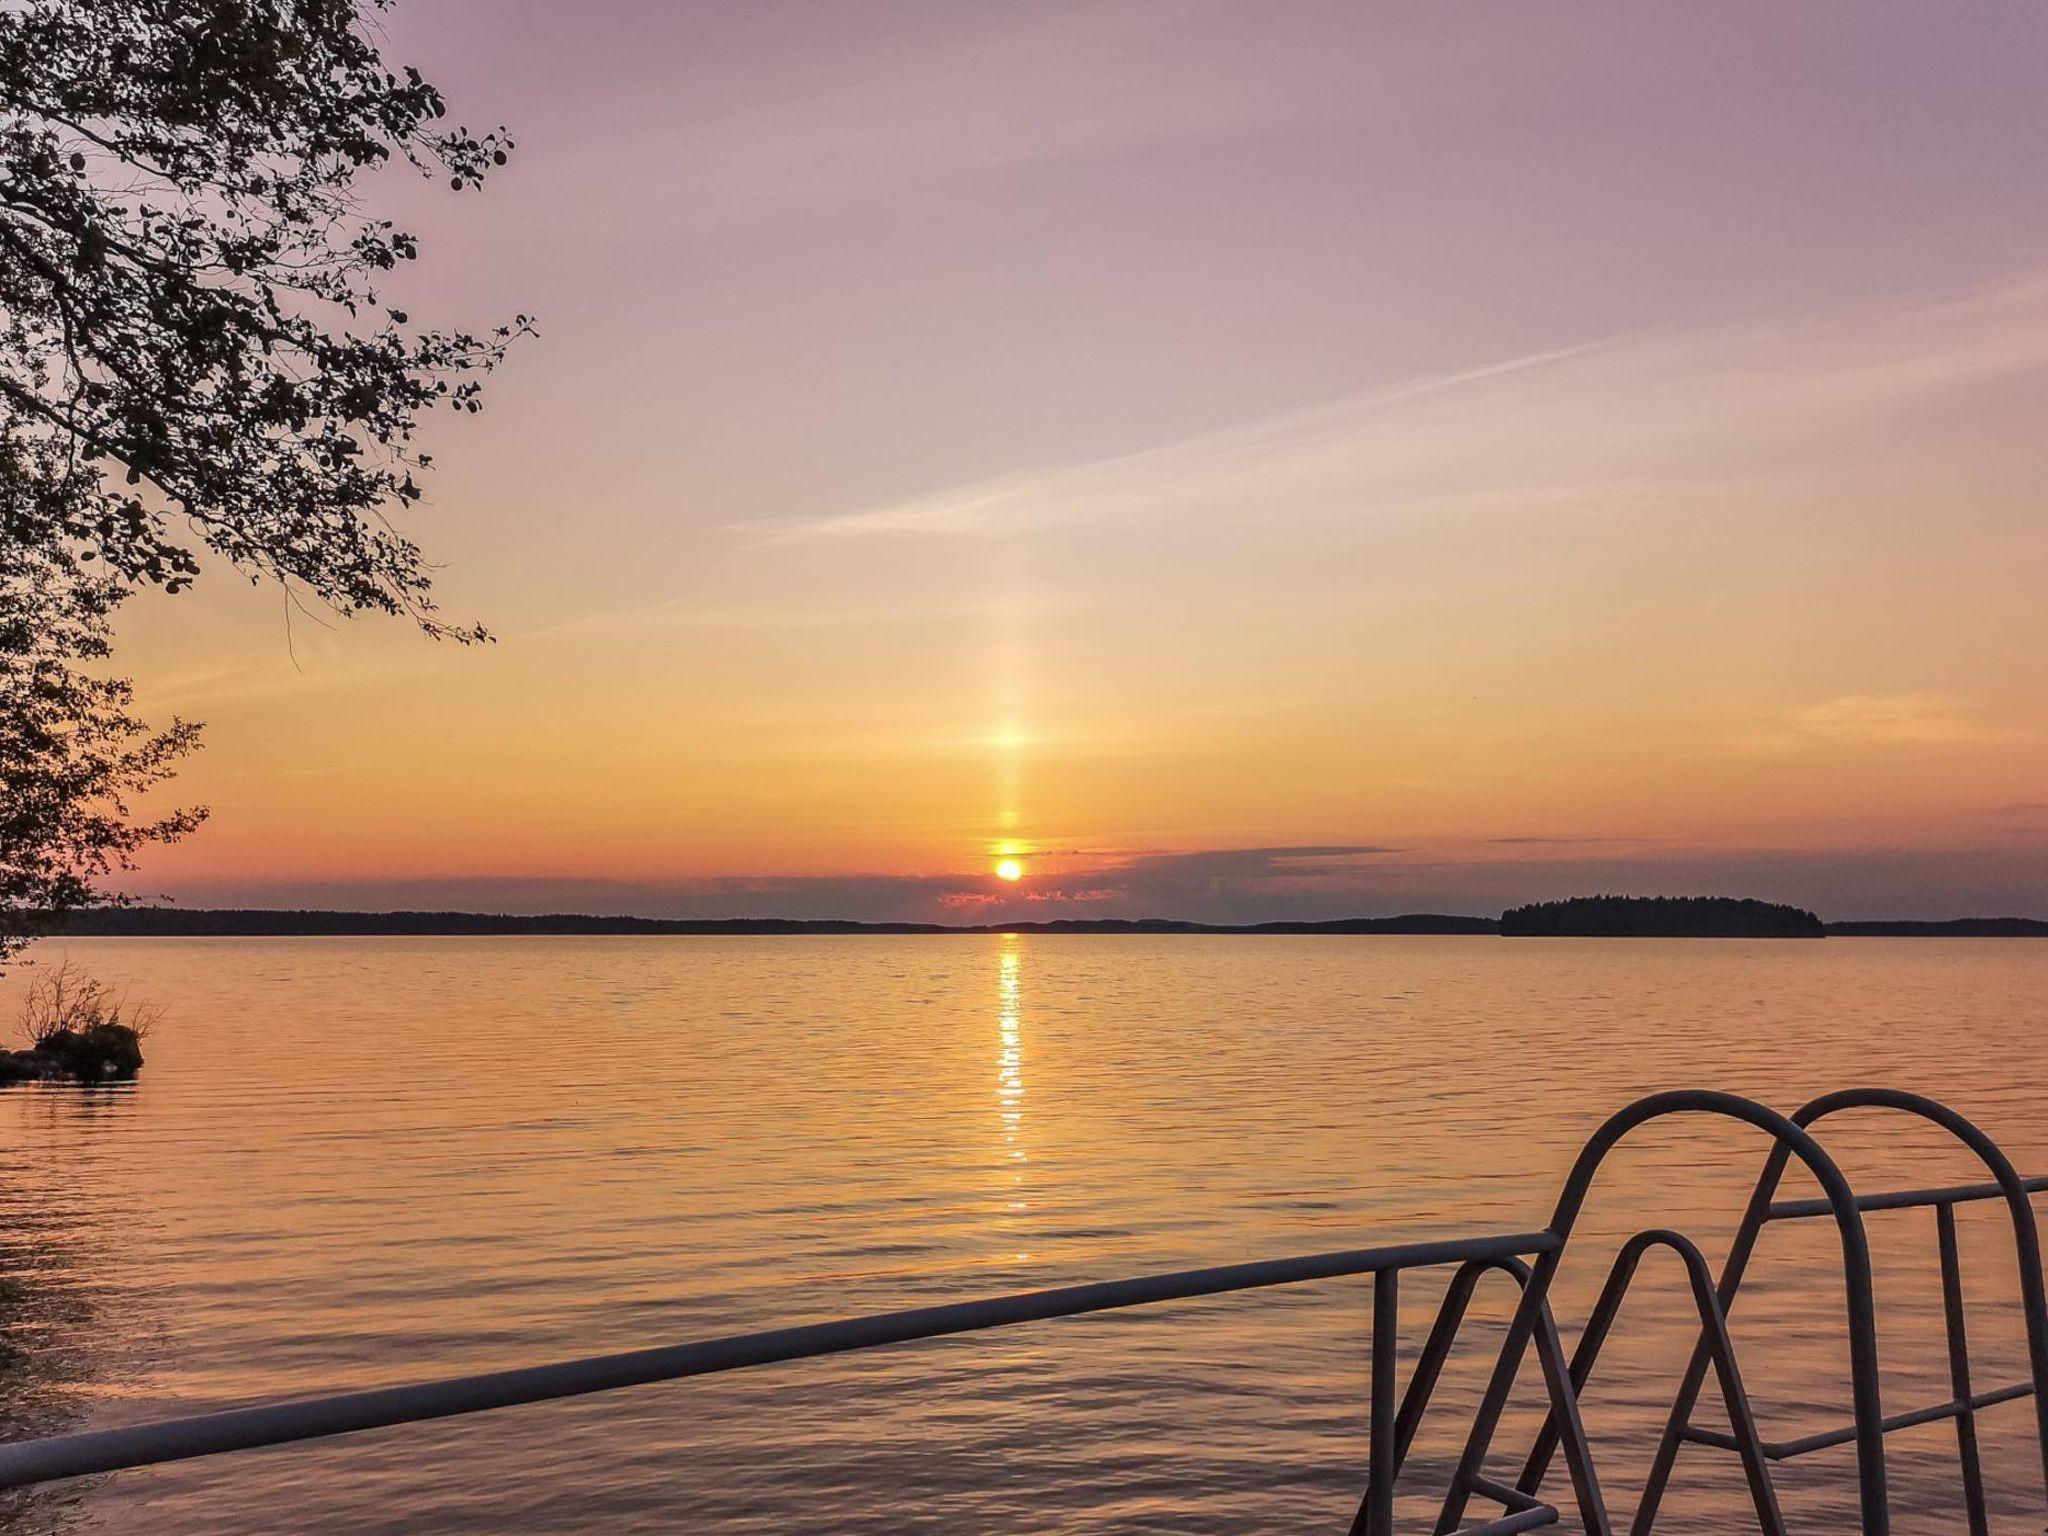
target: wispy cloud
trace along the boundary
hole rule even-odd
[[[1880,695],[1854,694],[1842,696],[1797,713],[1790,724],[1795,735],[1831,741],[1944,742],[1985,739],[1998,734],[1970,719],[1957,701],[1941,695],[1916,693]]]
[[[1933,745],[2012,740],[2020,733],[1985,722],[1974,716],[1960,700],[1934,693],[1895,694],[1847,694],[1792,712],[1736,740],[1737,749],[1762,754],[1782,754],[1807,748],[1870,745]]]
[[[1332,80],[1314,102],[1277,71],[1241,67],[1221,70],[1201,54],[1201,29],[1163,23],[1152,7],[996,7],[960,13],[943,26],[920,26],[864,13],[861,26],[818,28],[830,49],[796,50],[777,37],[758,68],[776,73],[779,89],[762,90],[762,74],[751,71],[722,90],[677,93],[668,49],[623,65],[653,75],[616,110],[645,115],[620,126],[628,138],[664,137],[673,147],[640,180],[664,194],[640,203],[679,221],[705,222],[774,215],[901,194],[904,187],[981,178],[1015,169],[1080,162],[1168,145],[1328,127],[1354,110]],[[618,136],[582,134],[577,149],[557,153],[603,185]],[[1271,43],[1246,36],[1244,46],[1263,52]]]
[[[325,647],[316,659],[275,653],[245,663],[201,669],[152,680],[137,688],[139,700],[150,713],[210,711],[223,705],[282,698],[306,698],[343,690],[381,688],[442,674],[458,664],[466,652],[452,645],[431,645],[407,633],[404,638],[415,643],[408,649],[390,649],[365,657]]]
[[[1672,511],[1694,496],[1719,497],[1740,479],[1709,451],[1738,439],[1748,445],[1745,476],[1767,476],[1830,432],[1986,379],[2048,366],[2048,274],[2033,273],[1965,298],[1838,314],[1818,322],[1633,333],[1364,392],[1311,408],[1094,461],[1032,469],[883,506],[744,528],[762,542],[974,534],[1116,520],[1305,517],[1497,507],[1529,515],[1569,505]]]
[[[769,543],[896,534],[964,534],[1023,523],[1036,525],[1155,510],[1154,498],[1172,498],[1176,489],[1199,485],[1203,502],[1222,502],[1256,482],[1296,474],[1332,454],[1379,414],[1596,353],[1614,344],[1598,342],[1527,355],[1452,374],[1421,379],[1314,407],[1105,459],[1022,472],[881,507],[813,519],[746,525],[745,530]]]

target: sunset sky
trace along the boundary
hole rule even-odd
[[[443,605],[499,634],[484,650],[433,644],[394,621],[324,622],[219,569],[190,596],[137,599],[122,626],[145,712],[205,720],[207,746],[180,781],[214,820],[130,884],[186,903],[953,919],[1092,915],[1238,919],[1468,910],[1597,889],[1754,895],[1809,904],[1831,917],[2048,913],[2048,9],[2034,4],[1362,5],[1353,0],[1005,3],[413,0],[392,19],[389,50],[443,84],[459,121],[514,130],[514,162],[479,195],[389,175],[372,195],[422,234],[425,258],[392,298],[450,324],[538,316],[477,417],[436,424],[429,499],[405,524],[441,563]]]

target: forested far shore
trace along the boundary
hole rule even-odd
[[[1641,920],[1620,915],[1611,907],[1546,914],[1543,908],[1512,909],[1503,919],[1465,915],[1420,913],[1389,917],[1228,925],[1165,919],[1080,919],[981,925],[953,925],[823,919],[670,919],[582,914],[518,915],[452,911],[355,911],[145,906],[100,908],[31,924],[35,932],[76,937],[562,936],[599,935],[749,936],[970,934],[1471,935],[1654,937],[1779,936],[1759,930],[1773,923],[1800,936],[2005,938],[2048,937],[2048,920],[2015,917],[1821,922],[1793,907],[1774,910],[1810,919],[1815,927],[1781,916],[1730,919],[1709,911],[1657,911],[1654,899],[1629,899],[1645,910]],[[1698,899],[1668,899],[1671,906],[1685,908]]]
[[[1829,935],[1849,937],[1974,937],[1979,938],[2048,937],[2048,920],[2015,917],[1936,920],[1864,920],[1831,922],[1826,925]]]
[[[1226,925],[1164,919],[1075,919],[981,925],[953,925],[825,919],[734,918],[728,919],[673,919],[575,914],[518,915],[441,911],[360,912],[320,910],[208,909],[138,906],[77,911],[46,931],[73,936],[150,937],[458,935],[714,935],[1095,933],[1112,934],[1490,934],[1499,931],[1496,918],[1416,913],[1391,917]]]

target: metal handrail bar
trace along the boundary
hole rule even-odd
[[[1925,1095],[1882,1088],[1858,1088],[1824,1095],[1797,1109],[1789,1120],[1804,1135],[1825,1118],[1847,1111],[1880,1109],[1918,1119],[1948,1134],[1974,1154],[1992,1176],[2010,1216],[2044,1479],[2048,1487],[2048,1286],[2044,1286],[2040,1239],[2028,1185],[1996,1142],[1965,1117]],[[1711,1345],[1703,1330],[1674,1399],[1630,1536],[1649,1536],[1681,1446],[1690,1439],[1691,1417],[1708,1369]],[[1719,1290],[1724,1313],[1732,1307],[1760,1235],[1771,1218],[1775,1196],[1792,1151],[1783,1139],[1772,1150],[1724,1261]],[[1863,1536],[1888,1536],[1889,1522],[1881,1449],[1886,1430],[1874,1390],[1854,1393]],[[1944,1298],[1953,1381],[1960,1383],[1968,1374],[1952,1202],[1933,1200],[1943,1250]],[[1852,1314],[1850,1333],[1852,1389],[1862,1387],[1875,1360],[1874,1324],[1868,1313],[1869,1280],[1867,1251],[1860,1280],[1851,1274]],[[1986,1536],[1971,1407],[1955,1414],[1971,1536]],[[1861,1222],[1856,1197],[1822,1177],[1823,1191],[1839,1226],[1846,1216]],[[1967,1396],[1958,1385],[1954,1401],[1967,1405]]]
[[[1609,1118],[1586,1144],[1567,1176],[1548,1229],[1568,1242],[1600,1167],[1615,1147],[1641,1126],[1670,1115],[1700,1113],[1745,1123],[1769,1136],[1772,1148],[1746,1217],[1726,1258],[1715,1293],[1725,1319],[1762,1223],[1756,1219],[1768,1205],[1789,1162],[1797,1156],[1831,1202],[1842,1252],[1851,1394],[1855,1420],[1861,1536],[1891,1536],[1870,1249],[1852,1188],[1838,1166],[1806,1128],[1781,1113],[1737,1095],[1707,1090],[1678,1090],[1648,1095]],[[1539,1258],[1506,1335],[1436,1523],[1436,1536],[1457,1533],[1525,1354],[1542,1319],[1548,1319],[1548,1296],[1563,1246]],[[1632,1536],[1649,1536],[1680,1442],[1676,1430],[1688,1421],[1711,1360],[1712,1343],[1703,1327],[1631,1529]],[[1591,1536],[1612,1536],[1613,1528],[1580,1428],[1563,1441],[1581,1521]],[[1577,1404],[1569,1380],[1552,1397]]]
[[[1558,1522],[1558,1507],[1537,1497],[1548,1461],[1561,1448],[1580,1522],[1591,1536],[1614,1536],[1579,1402],[1643,1255],[1657,1246],[1675,1251],[1685,1267],[1701,1325],[1629,1532],[1650,1536],[1681,1445],[1696,1443],[1741,1453],[1764,1532],[1783,1532],[1765,1463],[1852,1442],[1856,1446],[1861,1536],[1890,1536],[1884,1439],[1892,1431],[1953,1418],[1971,1536],[1988,1536],[1974,1415],[1979,1409],[2031,1396],[2046,1479],[2048,1472],[2048,1295],[2033,1195],[2048,1190],[2048,1178],[2023,1178],[1993,1140],[1955,1111],[1920,1095],[1869,1087],[1822,1096],[1788,1117],[1747,1099],[1708,1090],[1654,1093],[1606,1120],[1575,1160],[1544,1231],[1446,1239],[1234,1264],[946,1304],[806,1325],[0,1445],[0,1489],[399,1425],[1022,1323],[1317,1280],[1372,1276],[1369,1477],[1352,1529],[1355,1536],[1393,1536],[1395,1483],[1481,1275],[1500,1268],[1521,1291],[1436,1521],[1437,1533],[1506,1536]],[[1704,1113],[1748,1124],[1770,1139],[1764,1166],[1716,1279],[1696,1245],[1675,1229],[1649,1229],[1623,1245],[1572,1358],[1566,1358],[1548,1293],[1594,1179],[1609,1154],[1637,1128],[1668,1115]],[[1840,1238],[1853,1424],[1792,1440],[1763,1442],[1738,1371],[1726,1324],[1763,1230],[1773,1220],[1830,1215]],[[1886,1416],[1880,1399],[1871,1255],[1863,1213],[1932,1206],[1940,1252],[1951,1391],[1949,1401]],[[2027,1341],[2029,1381],[1980,1393],[1972,1389],[1955,1206],[2002,1198],[2009,1214]],[[1974,1153],[1995,1182],[1858,1196],[1811,1130],[1818,1122],[1847,1110],[1884,1110],[1928,1121]],[[1525,1356],[1534,1351],[1551,1409],[1514,1487],[1486,1474],[1485,1460]],[[1399,1276],[1403,1270],[1457,1264],[1405,1392],[1398,1391]],[[1710,1370],[1719,1380],[1733,1433],[1692,1424],[1692,1413]],[[1795,1157],[1822,1188],[1823,1199],[1778,1201],[1778,1187]],[[1464,1511],[1474,1496],[1501,1504],[1501,1518],[1470,1527]]]
[[[1854,1204],[1865,1212],[1960,1204],[2003,1198],[2007,1192],[1999,1183],[1985,1183],[1944,1187],[1882,1192],[1856,1196]],[[1775,1202],[1769,1208],[1765,1219],[1773,1221],[1833,1215],[1833,1207],[1824,1197]],[[2048,1192],[2048,1175],[2021,1178],[2022,1187],[2030,1194]]]
[[[1236,1264],[1035,1291],[364,1391],[261,1405],[189,1417],[0,1445],[0,1489],[418,1422],[990,1328],[1288,1284],[1449,1264],[1551,1254],[1563,1241],[1552,1231],[1409,1243]]]
[[[1892,1089],[1870,1088],[1840,1091],[1810,1102],[1797,1113],[1808,1125],[1842,1110],[1880,1109],[1912,1116],[1942,1131],[1974,1154],[2003,1192],[2010,1222],[2033,1397],[2044,1493],[2048,1493],[2048,1387],[2048,1284],[2044,1284],[2042,1251],[2037,1219],[2025,1181],[2005,1151],[1982,1129],[1951,1108],[1924,1096]],[[1953,1207],[1935,1208],[1942,1255],[1944,1299],[1955,1396],[1966,1398],[1967,1344]],[[1973,1415],[1965,1412],[1955,1419],[1972,1536],[1988,1536]]]

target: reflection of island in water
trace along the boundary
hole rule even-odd
[[[1792,906],[1755,900],[1720,897],[1639,897],[1593,896],[1514,907],[1502,915],[1499,930],[1503,936],[1822,938],[1827,931],[1815,913]]]

